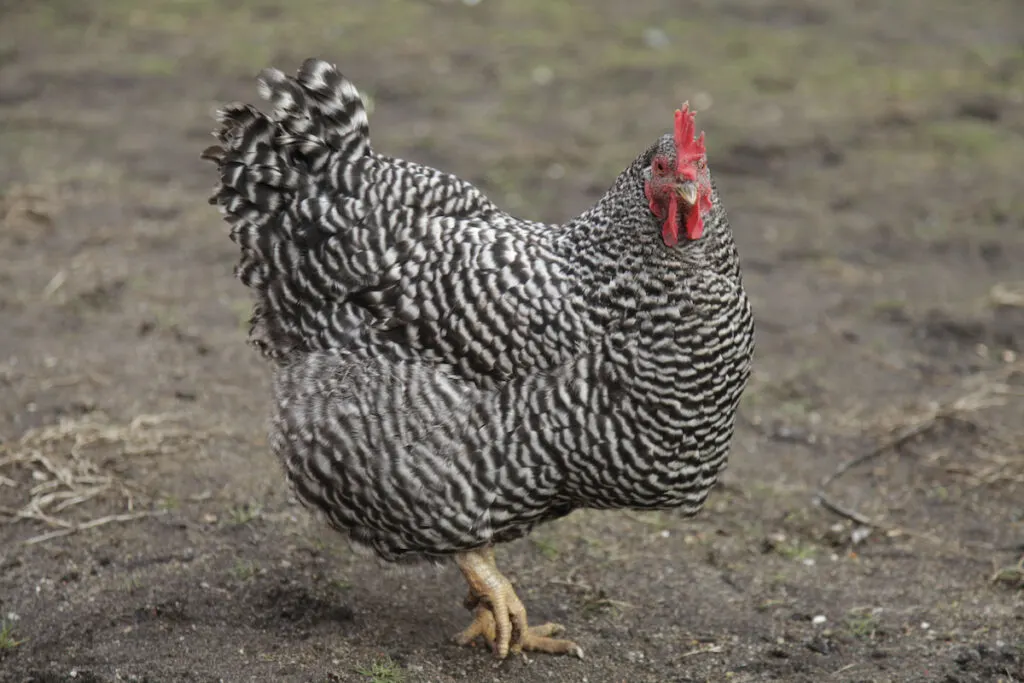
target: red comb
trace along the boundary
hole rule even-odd
[[[674,135],[677,153],[677,171],[683,171],[684,164],[692,163],[705,156],[706,152],[703,132],[695,140],[695,113],[690,112],[688,101],[682,105],[682,109],[675,112],[675,122]]]
[[[691,112],[688,102],[683,104],[681,110],[675,110],[674,142],[676,146],[677,164],[677,174],[692,181],[698,179],[697,168],[706,155],[705,138],[703,131],[695,140],[695,113]],[[698,239],[703,235],[704,226],[702,214],[712,208],[710,189],[701,182],[699,199],[696,206],[687,215],[685,229],[688,238],[692,240]],[[663,226],[663,240],[667,246],[673,247],[677,244],[679,227],[676,220],[678,200],[674,194],[670,200],[669,215]]]

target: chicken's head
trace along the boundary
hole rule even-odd
[[[703,132],[695,139],[694,113],[690,112],[688,104],[684,104],[681,110],[675,111],[674,150],[656,152],[651,161],[650,167],[645,173],[645,192],[651,212],[661,224],[663,242],[673,248],[678,242],[680,221],[684,224],[687,239],[696,240],[702,236],[704,227],[703,217],[712,207],[710,176],[707,167]]]

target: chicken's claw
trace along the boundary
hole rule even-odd
[[[494,566],[493,551],[484,550],[477,553],[466,553],[458,558],[458,562],[471,588],[465,603],[466,608],[474,610],[475,616],[471,625],[454,637],[454,641],[460,645],[471,645],[481,637],[490,645],[497,659],[505,659],[509,653],[540,652],[551,654],[569,654],[583,659],[583,650],[572,641],[553,638],[564,631],[564,627],[553,622],[529,627],[525,608],[508,580]]]

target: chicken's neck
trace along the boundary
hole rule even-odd
[[[699,240],[682,242],[675,248],[667,247],[662,240],[659,227],[652,218],[642,197],[633,202],[623,201],[614,188],[598,204],[565,226],[554,239],[555,250],[560,254],[581,299],[588,302],[597,321],[604,323],[624,315],[678,306],[695,281],[700,282],[702,273],[712,277],[716,275],[740,282],[738,258],[726,214],[715,192],[712,209],[705,218],[705,232]]]

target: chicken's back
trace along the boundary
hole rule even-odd
[[[423,358],[452,363],[462,375],[487,383],[499,382],[538,364],[549,364],[584,334],[561,288],[567,280],[558,271],[558,259],[550,251],[550,230],[542,224],[516,219],[501,211],[474,185],[436,169],[375,153],[371,147],[366,113],[357,89],[326,61],[307,60],[294,78],[269,68],[260,75],[260,92],[273,106],[269,115],[250,105],[233,104],[220,111],[219,144],[203,153],[218,164],[220,181],[211,198],[232,226],[232,238],[242,248],[236,275],[257,294],[249,339],[269,357],[282,362],[294,353],[344,349],[376,349],[407,358]],[[558,319],[564,339],[545,340],[537,333]]]

